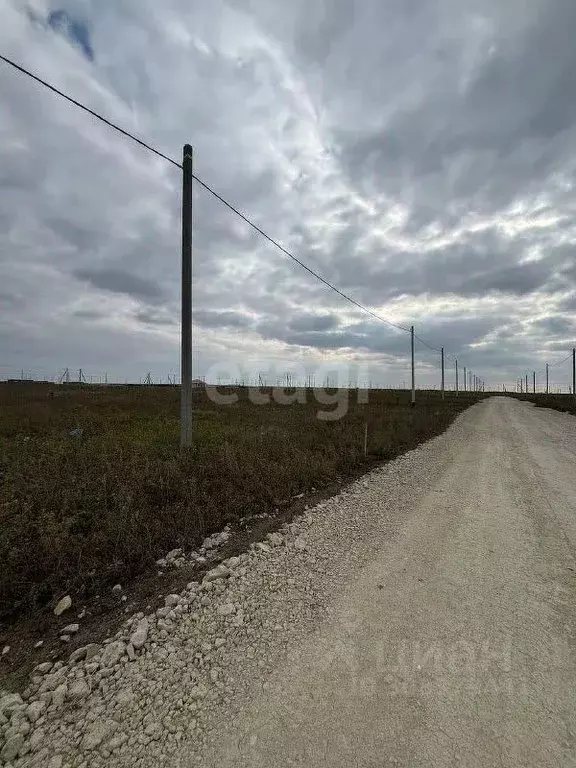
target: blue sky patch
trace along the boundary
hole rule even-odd
[[[80,21],[76,20],[69,15],[67,11],[60,9],[51,12],[47,18],[47,22],[50,28],[64,34],[72,42],[80,48],[83,53],[90,61],[94,61],[94,51],[91,43],[89,30],[87,25]]]

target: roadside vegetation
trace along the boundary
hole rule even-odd
[[[564,394],[556,394],[550,395],[542,394],[538,394],[534,397],[533,401],[537,407],[544,407],[570,413],[576,415],[576,401],[573,396]],[[529,395],[527,399],[531,399]]]
[[[7,624],[20,615],[37,613],[66,593],[87,599],[108,586],[151,570],[156,559],[174,547],[195,548],[207,535],[247,515],[272,512],[295,495],[343,478],[378,461],[388,460],[445,430],[456,415],[482,396],[462,393],[457,399],[450,392],[442,402],[439,392],[419,392],[416,408],[410,408],[408,392],[371,391],[368,404],[357,403],[357,392],[350,390],[347,416],[335,421],[321,421],[315,415],[320,407],[312,390],[305,391],[305,403],[254,405],[243,387],[226,391],[239,397],[233,405],[216,405],[202,389],[195,392],[194,446],[184,452],[179,449],[179,390],[175,387],[0,384],[0,622]],[[364,456],[364,429],[368,423],[368,455]]]
[[[534,403],[536,407],[550,408],[556,410],[569,413],[576,415],[576,400],[571,394],[551,394],[539,393],[533,394],[530,393],[522,395],[514,394],[515,398]]]

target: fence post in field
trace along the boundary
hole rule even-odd
[[[525,377],[525,393],[528,394],[528,374],[526,374]]]
[[[182,447],[190,446],[192,441],[192,213],[193,191],[193,148],[187,143],[183,148],[182,209],[182,263],[181,308],[181,419],[180,442]]]
[[[366,458],[367,454],[368,436],[368,422],[365,422],[364,437],[364,455]]]
[[[576,348],[573,348],[572,353],[572,394],[576,399]]]
[[[458,362],[456,358],[455,363],[455,395],[457,398],[459,390],[458,371]]]
[[[414,406],[415,404],[415,372],[414,349],[414,327],[412,324],[411,329],[411,405]]]
[[[445,397],[445,366],[444,349],[442,346],[441,351],[441,398],[444,399]]]
[[[546,394],[549,394],[549,365],[550,364],[546,363]]]

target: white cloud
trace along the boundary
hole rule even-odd
[[[532,324],[558,314],[573,294],[576,275],[569,271],[576,234],[570,188],[576,134],[570,122],[571,81],[565,77],[573,47],[564,30],[572,17],[560,2],[526,4],[415,2],[409,13],[393,2],[338,0],[287,4],[265,0],[192,4],[179,0],[159,4],[146,0],[33,3],[4,0],[1,51],[177,159],[185,142],[195,145],[195,172],[322,275],[381,314],[403,325],[417,322],[419,334],[450,350],[493,381],[513,378],[568,339],[561,323]],[[178,368],[179,244],[179,172],[3,64],[1,74],[3,164],[0,170],[0,294],[3,369],[81,367],[137,380],[150,369],[158,376]],[[203,324],[195,327],[196,363],[203,369],[222,357],[245,364],[357,360],[371,360],[381,380],[399,383],[406,360],[402,341],[314,281],[205,192],[195,188],[195,309],[205,312]],[[87,25],[95,60],[40,20],[60,8]],[[332,312],[341,326],[335,328],[288,331],[292,318]],[[505,101],[499,83],[530,69],[552,49],[532,89],[527,75]],[[236,328],[207,324],[211,312],[241,313],[251,324]]]

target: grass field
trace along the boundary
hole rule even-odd
[[[576,401],[571,395],[563,394],[541,394],[529,395],[524,395],[523,399],[534,402],[537,407],[546,407],[576,415]]]
[[[226,391],[238,397],[233,405],[214,404],[203,389],[195,392],[194,446],[186,451],[179,450],[179,390],[174,387],[103,387],[0,383],[0,620],[8,623],[19,615],[37,611],[66,593],[88,598],[109,584],[122,582],[150,569],[156,559],[174,546],[194,547],[207,535],[245,515],[270,512],[292,496],[345,477],[374,462],[389,459],[442,432],[459,412],[478,399],[479,395],[447,393],[443,402],[438,392],[419,392],[416,408],[410,408],[408,392],[371,391],[368,404],[358,403],[355,390],[337,392],[349,400],[346,417],[333,421],[319,421],[315,390],[299,391],[305,403],[254,405],[246,388]],[[368,456],[364,457],[364,424],[368,422]]]

